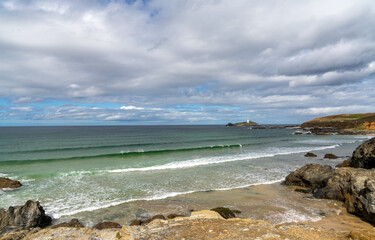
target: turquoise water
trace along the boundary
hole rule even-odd
[[[230,189],[265,183],[273,183],[281,180],[291,171],[307,163],[314,162],[322,163],[321,156],[328,151],[343,157],[336,160],[324,160],[325,164],[335,165],[351,154],[355,147],[368,138],[359,136],[329,136],[293,135],[294,129],[252,129],[245,127],[202,126],[93,126],[88,127],[0,127],[0,176],[22,181],[23,187],[16,190],[0,190],[0,208],[23,204],[27,199],[39,200],[49,215],[58,218],[86,211],[91,211],[137,200],[161,199],[179,194],[218,189]],[[320,158],[304,158],[302,154],[313,150]]]

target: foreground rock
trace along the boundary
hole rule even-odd
[[[350,164],[351,167],[360,168],[364,168],[368,169],[375,168],[375,138],[371,138],[373,139],[368,140],[363,143],[358,147],[357,147],[353,153],[352,158]]]
[[[17,188],[22,186],[22,184],[18,181],[12,180],[8,178],[6,178],[0,177],[0,189],[6,188],[10,188],[12,189]]]
[[[84,227],[79,221],[78,219],[74,218],[69,222],[65,222],[52,226],[53,229],[62,227],[73,228],[80,228]]]
[[[334,171],[332,167],[326,165],[314,164],[308,164],[303,167],[298,169],[287,176],[282,184],[287,185],[291,185],[304,187],[313,189],[321,188],[326,186],[328,179],[332,177],[333,171]]]
[[[367,170],[368,169],[345,168],[340,168],[335,170],[332,176],[328,181],[325,187],[317,190],[314,194],[315,197],[333,199],[343,201],[348,212],[364,218],[365,219],[370,222],[375,223],[375,169]]]
[[[11,231],[18,231],[26,229],[48,226],[51,222],[51,218],[45,215],[45,211],[40,205],[40,203],[36,201],[28,200],[25,205],[22,206],[10,207],[6,212],[5,209],[0,209],[0,233]]]
[[[347,239],[373,239],[375,232],[371,231],[362,231],[342,232],[311,227],[304,225],[297,225],[281,226],[272,224],[268,222],[254,220],[233,218],[225,220],[216,212],[204,210],[206,211],[193,212],[191,217],[179,217],[174,219],[166,220],[157,219],[145,226],[124,226],[120,229],[108,229],[102,230],[86,228],[70,228],[44,229],[38,232],[30,233],[24,237],[25,240],[38,239],[103,239],[121,239],[125,240],[132,239],[161,239],[165,240],[178,239],[256,239],[289,239],[289,240],[302,239],[326,240]]]

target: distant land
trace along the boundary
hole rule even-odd
[[[375,113],[364,113],[362,114],[347,114],[333,115],[324,117],[316,118],[312,120],[303,123],[301,126],[304,129],[310,129],[314,133],[329,133],[336,132],[340,134],[351,134],[367,132],[375,132]]]
[[[229,123],[225,126],[237,126],[235,127],[242,126],[258,126],[259,124],[255,122],[248,120],[246,122],[242,122],[236,123],[232,124],[234,123]]]

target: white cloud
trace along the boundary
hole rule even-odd
[[[244,111],[249,109],[264,114],[294,112],[298,109],[337,107],[349,105],[361,106],[375,98],[375,94],[364,82],[374,82],[375,42],[375,6],[372,0],[344,1],[340,0],[271,1],[239,0],[234,1],[190,0],[173,1],[163,0],[137,1],[133,4],[127,4],[123,1],[114,1],[107,3],[101,1],[45,0],[18,1],[7,0],[0,3],[0,97],[12,100],[16,103],[26,103],[38,99],[51,99],[72,102],[88,102],[127,103],[120,110],[135,110],[147,114],[152,110],[161,112],[180,104],[218,105],[231,107],[238,106]],[[162,118],[177,118],[174,114],[167,112]],[[120,115],[118,119],[129,119],[133,116]],[[203,119],[209,116],[197,116]],[[354,88],[357,95],[352,94]]]
[[[10,107],[10,109],[15,110],[27,112],[29,112],[33,110],[33,107],[29,106],[25,106],[21,107],[19,106],[17,107]]]
[[[349,106],[329,107],[324,107],[316,108],[316,107],[305,109],[301,109],[296,111],[297,114],[308,115],[330,115],[334,114],[353,113],[359,113],[374,112],[375,110],[375,106],[368,106],[353,105]]]
[[[37,102],[41,102],[43,100],[39,98],[25,97],[21,97],[13,101],[13,103],[18,104],[33,103]]]
[[[129,106],[124,106],[120,107],[120,109],[125,110],[141,110],[145,109],[141,107]]]

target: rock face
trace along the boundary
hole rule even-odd
[[[11,207],[6,211],[4,209],[0,209],[0,232],[4,232],[14,230],[18,231],[19,230],[48,226],[51,222],[51,218],[45,215],[45,212],[39,202],[35,202],[31,200],[28,200],[25,205],[21,206]]]
[[[325,187],[315,192],[314,195],[319,198],[325,198],[343,201],[348,211],[349,212],[364,218],[368,221],[375,223],[375,169],[368,170],[366,169],[344,168],[335,169],[335,170],[332,176],[328,181]]]
[[[319,188],[321,188],[325,186],[328,180],[332,175],[334,170],[330,166],[317,164],[308,164],[301,168],[300,168],[293,172],[288,175],[285,180],[282,184],[287,185],[292,185],[310,188],[314,189]]]
[[[0,189],[7,188],[17,188],[22,186],[22,184],[18,181],[12,180],[8,178],[6,178],[0,177]]]
[[[358,147],[357,147],[353,153],[352,158],[350,165],[351,167],[360,168],[367,168],[365,169],[375,168],[375,138],[371,138],[373,139],[368,140],[363,143]]]

